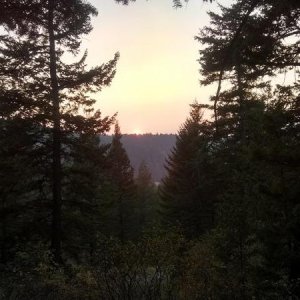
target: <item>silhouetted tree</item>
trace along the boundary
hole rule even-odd
[[[67,51],[78,55],[80,44],[80,36],[91,32],[90,16],[97,13],[96,9],[87,2],[79,1],[62,1],[50,0],[48,1],[22,1],[2,1],[4,8],[8,13],[7,18],[2,18],[2,25],[10,31],[2,37],[1,57],[2,61],[3,75],[7,83],[5,87],[6,93],[11,93],[15,92],[22,95],[22,100],[31,99],[22,103],[22,109],[26,113],[26,117],[31,119],[44,128],[52,128],[50,150],[52,154],[52,171],[51,180],[52,196],[51,213],[52,217],[51,246],[56,261],[61,262],[61,251],[62,231],[61,227],[62,191],[62,161],[67,153],[63,145],[66,141],[65,137],[77,133],[96,132],[100,133],[108,129],[106,121],[102,122],[100,112],[93,113],[92,105],[96,101],[86,95],[86,91],[95,92],[109,84],[115,72],[115,68],[118,55],[112,60],[106,64],[87,70],[85,65],[86,53],[78,63],[67,64],[62,61],[63,54]],[[80,115],[79,111],[86,112],[86,116]],[[15,20],[14,15],[18,15]]]
[[[137,204],[136,202],[137,207],[138,231],[141,233],[152,225],[152,226],[157,225],[158,221],[158,216],[159,204],[158,197],[157,188],[154,184],[151,173],[145,161],[141,161],[136,178],[136,182]]]
[[[113,188],[113,204],[112,204],[116,211],[117,223],[117,228],[118,236],[122,242],[124,242],[128,233],[128,229],[130,217],[132,213],[131,209],[134,189],[134,185],[133,174],[134,176],[133,168],[131,167],[129,159],[121,141],[122,135],[117,121],[115,127],[113,139],[109,150],[108,157],[110,168],[109,172],[111,181]]]
[[[178,134],[175,147],[168,159],[166,167],[168,174],[163,180],[161,192],[166,219],[169,223],[174,225],[178,223],[182,226],[188,236],[193,237],[198,236],[210,227],[213,219],[212,202],[211,204],[203,193],[205,189],[204,175],[205,169],[202,169],[205,159],[201,155],[208,156],[203,149],[207,149],[207,144],[209,141],[209,132],[205,123],[202,118],[202,105],[195,103],[191,105],[190,116],[182,126]]]
[[[216,235],[219,245],[217,249],[226,267],[223,277],[228,279],[227,286],[232,285],[232,294],[228,293],[227,297],[231,298],[237,296],[243,300],[253,297],[270,297],[275,294],[283,298],[297,294],[297,273],[299,257],[293,254],[299,243],[299,238],[293,233],[296,225],[295,210],[298,204],[294,201],[298,188],[294,181],[299,173],[298,163],[291,166],[288,162],[298,156],[297,146],[299,142],[290,135],[291,129],[297,136],[299,128],[296,120],[300,114],[297,108],[299,89],[297,80],[289,85],[274,85],[270,80],[278,75],[283,69],[287,72],[298,64],[297,57],[297,39],[286,43],[287,36],[299,37],[299,29],[296,24],[299,20],[299,5],[292,1],[288,1],[279,5],[274,1],[261,2],[240,0],[228,8],[221,7],[221,14],[210,13],[211,25],[206,27],[197,39],[208,46],[200,51],[200,59],[203,84],[218,83],[217,95],[212,97],[215,120],[215,132],[210,146],[219,176],[211,179],[221,191],[218,196],[218,204],[216,220]],[[221,91],[221,81],[226,82],[226,89]],[[292,224],[294,229],[288,228],[287,223]],[[290,262],[291,256],[294,263],[292,268]],[[215,178],[221,179],[218,185]],[[286,116],[283,122],[282,115]]]

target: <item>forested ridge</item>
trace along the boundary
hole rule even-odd
[[[219,12],[209,12],[210,24],[202,29],[195,38],[199,43],[200,85],[217,87],[208,104],[191,100],[190,113],[179,128],[174,145],[165,162],[166,173],[159,188],[155,184],[147,160],[141,160],[135,174],[124,144],[125,140],[116,116],[103,116],[100,110],[95,110],[93,94],[110,85],[116,72],[119,53],[113,54],[111,60],[91,68],[86,65],[87,51],[79,58],[81,39],[92,30],[91,17],[97,15],[97,11],[88,1],[74,0],[0,0],[0,79],[0,299],[202,299],[206,300],[299,299],[300,295],[300,49],[300,0],[234,0],[226,7],[220,6]],[[66,63],[63,56],[68,52],[78,58],[74,63]],[[114,133],[108,144],[105,135],[113,128]],[[180,8],[183,2],[173,0],[174,7]],[[119,0],[120,5],[129,5],[131,1]]]
[[[137,175],[139,167],[142,162],[146,163],[152,176],[152,180],[159,183],[166,174],[165,163],[168,156],[171,152],[175,145],[176,135],[174,134],[122,134],[122,143],[128,155],[131,164],[135,171],[135,175]],[[112,136],[108,135],[100,137],[100,142],[104,144],[108,144],[112,141]]]

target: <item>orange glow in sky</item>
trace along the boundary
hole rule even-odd
[[[137,129],[133,129],[130,133],[130,131],[127,133],[139,135],[143,133],[140,129],[136,128]]]
[[[117,4],[112,0],[89,0],[98,10],[99,14],[93,21],[94,30],[88,36],[83,38],[82,49],[88,49],[88,62],[90,66],[98,65],[112,58],[115,52],[120,51],[120,58],[117,68],[117,73],[110,86],[94,96],[97,100],[96,107],[101,109],[104,115],[111,115],[118,111],[118,118],[122,133],[143,133],[148,132],[157,133],[176,133],[188,115],[189,105],[196,99],[200,102],[208,102],[209,98],[214,92],[213,88],[200,87],[199,82],[200,77],[198,60],[200,44],[194,40],[194,36],[198,34],[200,28],[208,23],[207,10],[216,10],[216,4],[205,3],[201,0],[190,0],[187,6],[177,10],[172,7],[172,0],[138,0],[128,6]]]

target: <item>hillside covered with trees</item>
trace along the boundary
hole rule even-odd
[[[146,163],[151,173],[154,182],[161,182],[162,178],[166,175],[165,163],[168,156],[171,152],[175,144],[176,134],[124,134],[122,136],[122,143],[128,155],[131,164],[135,171],[135,175],[137,175],[139,167],[143,161]],[[103,144],[109,144],[113,138],[111,136],[102,136],[100,139]]]
[[[100,110],[96,110],[93,95],[112,82],[120,54],[112,54],[111,60],[89,69],[86,64],[87,52],[72,63],[64,62],[65,53],[78,54],[83,37],[92,30],[91,16],[97,16],[97,11],[88,1],[74,0],[0,0],[0,62],[0,299],[37,300],[107,299],[146,300],[160,299],[247,300],[260,299],[297,300],[300,296],[300,83],[299,75],[300,57],[300,2],[296,0],[231,0],[227,7],[220,6],[220,12],[209,12],[210,23],[194,38],[199,42],[199,66],[202,85],[217,87],[208,104],[191,101],[190,112],[175,138],[175,146],[166,159],[166,172],[160,187],[155,186],[148,161],[142,158],[134,177],[133,159],[140,159],[141,147],[130,144],[132,137],[123,135],[116,116],[103,116]],[[159,156],[167,154],[160,143],[165,136],[135,136],[152,156],[154,140],[159,144]],[[114,133],[109,143],[105,135],[113,128]],[[173,5],[179,8],[183,3],[174,0]],[[173,144],[173,136],[168,136],[168,145]],[[132,1],[118,0],[121,6]],[[129,153],[133,156],[131,165]]]

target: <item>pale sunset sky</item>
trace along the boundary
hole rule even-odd
[[[88,66],[98,65],[112,58],[115,52],[119,51],[121,56],[117,66],[117,73],[110,86],[94,96],[97,101],[96,108],[100,109],[104,115],[111,115],[118,111],[118,119],[123,133],[176,133],[188,115],[189,105],[196,99],[200,102],[209,102],[209,96],[216,92],[214,87],[200,87],[199,82],[200,77],[198,61],[200,44],[194,40],[194,36],[198,34],[200,28],[208,24],[209,19],[207,15],[208,10],[217,10],[217,4],[205,3],[201,0],[191,0],[182,9],[174,9],[172,0],[138,0],[127,6],[120,5],[111,0],[89,0],[98,10],[99,15],[91,21],[94,28],[90,35],[83,37],[82,49],[88,49]],[[231,0],[222,0],[221,4],[229,4]]]

